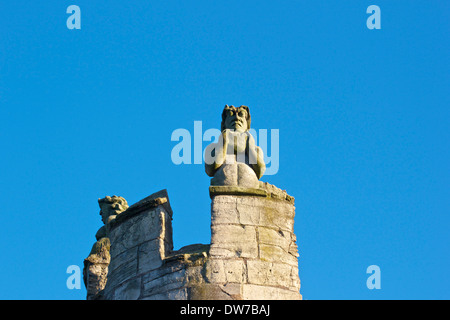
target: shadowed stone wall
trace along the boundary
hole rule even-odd
[[[108,224],[108,238],[102,238],[94,247],[101,245],[102,250],[97,250],[85,260],[85,281],[88,292],[88,299],[122,300],[153,299],[199,300],[208,299],[226,300],[257,299],[301,299],[298,270],[296,238],[293,229],[295,211],[294,199],[279,189],[266,183],[259,182],[259,188],[249,188],[222,186],[210,186],[211,206],[211,245],[194,244],[174,251],[172,239],[172,212],[166,190],[158,192],[133,205]]]

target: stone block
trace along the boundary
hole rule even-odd
[[[254,205],[248,205],[236,203],[235,201],[225,202],[221,201],[216,202],[216,198],[212,201],[211,212],[211,225],[220,224],[232,224],[255,225],[259,225],[260,221],[261,207],[260,209],[261,203]],[[227,196],[230,198],[238,198],[235,196]]]
[[[236,208],[236,212],[238,216],[239,222],[240,223],[246,225],[251,225],[256,226],[260,224],[261,214],[261,209],[260,204],[258,205],[245,205],[238,203],[237,202]]]
[[[299,276],[299,271],[298,267],[294,266],[293,266],[291,270],[291,275],[290,273],[291,281],[291,289],[298,292],[300,291],[301,284]]]
[[[258,247],[255,227],[251,226],[233,225],[211,225],[211,242],[210,253],[211,257],[233,257],[256,258],[258,254]]]
[[[240,224],[238,213],[236,209],[236,203],[223,203],[219,202],[217,203],[213,201],[211,208],[211,225],[222,224]],[[229,197],[232,198],[232,196]]]
[[[126,282],[120,286],[115,290],[115,300],[136,300],[140,297],[141,291],[141,280],[139,277],[133,279]]]
[[[203,264],[198,266],[190,266],[186,268],[186,282],[189,284],[202,285],[206,280],[204,274],[204,268]]]
[[[294,207],[290,204],[284,201],[280,201],[267,199],[264,204],[262,208],[261,213],[260,225],[272,228],[279,229],[290,232],[293,232],[294,220],[295,212]]]
[[[158,238],[165,239],[167,234],[171,237],[171,227],[168,231],[166,221],[170,220],[170,216],[160,207],[156,207],[138,214],[128,219],[117,225],[109,231],[109,236],[111,243],[111,256],[113,257],[124,251],[147,241],[153,240]],[[170,238],[170,243],[172,243]]]
[[[175,261],[175,262],[167,264],[163,264],[160,268],[153,270],[147,273],[142,276],[143,280],[143,283],[147,283],[159,278],[163,277],[169,274],[177,272],[181,270],[185,269],[185,267],[184,263],[177,261]]]
[[[212,204],[219,204],[219,203],[223,204],[227,204],[231,206],[233,205],[231,204],[236,204],[239,198],[240,197],[235,196],[225,195],[219,195],[215,196],[212,202]]]
[[[88,264],[85,273],[86,273],[85,277],[87,293],[87,299],[90,300],[94,299],[101,290],[103,290],[106,284],[107,280],[108,266],[103,264]]]
[[[188,291],[189,289],[189,296],[191,300],[233,300],[233,297],[227,291],[223,290],[223,285],[207,283],[201,286],[189,286]]]
[[[182,288],[180,289],[179,289],[162,293],[159,293],[148,296],[142,298],[142,300],[187,300],[189,299],[188,292],[188,288]]]
[[[298,262],[297,257],[278,246],[262,244],[259,244],[259,256],[262,261],[273,262],[279,262],[287,264],[293,266],[298,266]]]
[[[205,276],[207,281],[211,283],[225,283],[226,281],[226,276],[225,276],[223,260],[221,259],[209,259],[206,263],[206,267]]]
[[[167,274],[159,278],[157,278],[143,284],[143,296],[150,296],[155,294],[162,293],[184,287],[186,284],[185,268],[177,271]]]
[[[249,284],[243,284],[242,292],[242,296],[243,300],[301,300],[301,296],[299,292],[289,290],[275,287],[257,285]]]
[[[292,270],[292,266],[286,264],[280,263],[274,263],[265,261],[255,260],[248,260],[247,263],[248,272],[247,277],[250,284],[264,285],[267,286],[273,286],[289,288],[294,286],[293,281],[291,277]]]
[[[260,244],[266,244],[280,247],[281,248],[288,252],[291,241],[291,233],[280,229],[277,230],[272,228],[264,227],[258,227],[258,240]]]
[[[137,251],[138,247],[134,247],[130,249],[123,251],[112,258],[110,263],[109,266],[110,273],[117,269],[117,268],[130,261],[137,261]]]
[[[106,284],[105,290],[112,290],[122,283],[136,276],[137,272],[137,259],[132,260],[128,260],[123,263],[117,267],[113,270],[109,270],[107,283]]]
[[[230,296],[231,299],[236,300],[242,300],[242,283],[227,283],[223,285],[221,285],[219,286],[222,291],[229,296]]]
[[[148,230],[144,231],[144,227],[148,222],[148,216],[145,220],[143,215],[141,216],[135,216],[125,221],[110,231],[109,236],[111,240],[111,252],[112,258],[129,249],[137,246],[143,242],[149,240],[158,238],[160,234],[159,224],[150,223],[149,226],[152,230],[153,234],[150,239],[147,238],[148,234]],[[151,216],[157,212],[154,211],[148,215]]]
[[[205,276],[208,282],[215,283],[241,283],[245,281],[246,277],[246,268],[245,263],[243,259],[209,259],[206,264],[206,269]]]
[[[235,260],[223,260],[224,271],[227,284],[228,283],[241,283],[245,281],[246,275],[246,269],[244,261],[245,260],[239,259]]]
[[[158,268],[162,266],[164,255],[163,249],[164,245],[163,240],[158,238],[158,239],[151,240],[141,244],[138,248],[138,273],[141,274]]]

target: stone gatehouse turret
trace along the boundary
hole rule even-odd
[[[206,173],[212,177],[209,189],[211,201],[211,244],[193,244],[173,251],[172,224],[173,215],[167,191],[161,190],[128,207],[125,199],[116,196],[99,199],[102,219],[105,224],[96,235],[97,240],[84,264],[84,279],[87,290],[87,299],[122,300],[145,300],[149,299],[166,300],[244,300],[301,299],[298,269],[298,252],[294,230],[294,219],[295,213],[294,198],[275,186],[259,181],[265,169],[262,152],[252,141],[250,133],[250,116],[248,107],[225,106],[222,116],[222,134],[219,142],[206,149],[205,164]]]

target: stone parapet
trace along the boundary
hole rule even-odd
[[[85,261],[92,262],[86,270],[94,270],[93,276],[87,277],[88,284],[98,292],[100,287],[105,287],[98,294],[90,295],[89,299],[121,300],[246,300],[301,299],[298,269],[296,237],[293,231],[295,211],[294,199],[285,192],[271,185],[260,182],[258,188],[247,188],[228,186],[210,186],[211,206],[211,243],[207,245],[199,244],[190,245],[174,251],[172,237],[172,212],[166,190],[156,193],[131,206],[115,218],[108,226],[108,237],[101,241],[102,255],[91,256]],[[101,279],[94,275],[97,269],[103,275]],[[107,271],[107,281],[104,275]]]
[[[109,224],[108,235],[111,245],[110,251],[111,261],[108,270],[107,282],[103,294],[104,299],[138,299],[141,294],[141,276],[162,266],[164,259],[173,251],[172,228],[172,214],[166,190],[162,190],[138,202],[130,207]]]
[[[195,244],[173,251],[172,228],[171,220],[173,215],[166,190],[159,191],[129,207],[126,199],[114,195],[99,199],[100,213],[104,224],[96,234],[97,242],[85,262],[84,277],[89,299],[119,299],[239,300],[302,299],[298,271],[298,251],[294,231],[295,199],[275,186],[260,181],[266,169],[263,152],[250,132],[251,117],[249,106],[236,107],[225,105],[221,117],[220,134],[216,142],[211,143],[204,151],[205,173],[211,177],[209,190],[211,201],[211,241],[209,245]]]
[[[210,282],[219,284],[223,287],[233,287],[233,299],[301,299],[300,290],[300,280],[298,274],[298,252],[296,242],[296,237],[293,230],[295,212],[294,199],[281,190],[268,184],[260,183],[260,189],[244,189],[237,187],[210,187],[210,194],[212,199],[211,210],[211,245],[209,253]]]

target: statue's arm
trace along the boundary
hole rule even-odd
[[[250,164],[250,165],[255,172],[259,180],[262,177],[265,171],[266,167],[265,165],[263,152],[261,148],[257,146],[256,146],[254,150],[251,152],[255,152],[257,154],[253,156],[256,158],[256,164]]]
[[[208,176],[212,177],[218,169],[222,166],[225,161],[226,155],[226,151],[227,139],[226,134],[222,133],[220,134],[218,143],[213,143],[208,146],[205,150],[205,170]]]
[[[254,138],[249,133],[248,142],[248,146],[249,164],[255,172],[259,180],[263,175],[264,173],[266,168],[264,160],[264,156],[263,151],[260,147],[256,146]]]

